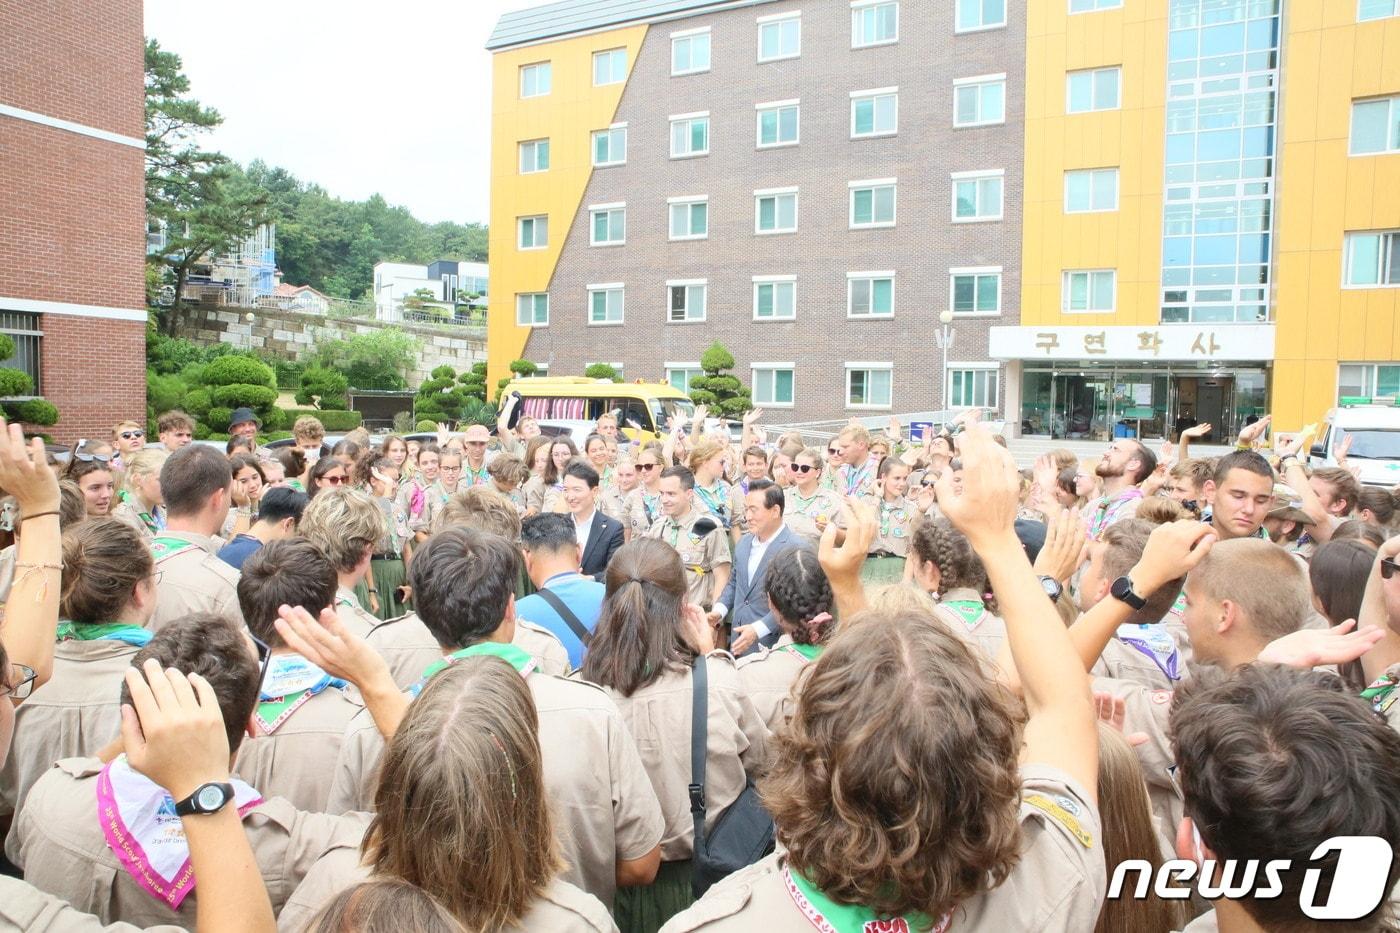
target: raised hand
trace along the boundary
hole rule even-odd
[[[1257,661],[1282,664],[1294,668],[1305,669],[1321,665],[1341,664],[1357,659],[1385,638],[1385,630],[1373,625],[1356,630],[1356,620],[1350,619],[1328,629],[1303,629],[1278,638],[1268,644],[1260,653]]]
[[[0,487],[15,497],[23,515],[58,510],[60,501],[57,478],[49,466],[43,440],[36,437],[26,444],[21,427],[17,424],[7,424],[0,416]]]
[[[1242,429],[1239,436],[1239,442],[1241,446],[1246,445],[1255,446],[1263,435],[1272,418],[1271,414],[1266,414],[1254,423]]]
[[[1203,423],[1185,429],[1181,431],[1181,437],[1191,439],[1198,439],[1203,437],[1210,433],[1213,427],[1210,423]]]
[[[990,432],[980,424],[973,423],[960,435],[962,467],[960,484],[955,481],[953,469],[944,470],[936,485],[940,508],[976,549],[1008,536],[1014,539],[1014,520],[1019,507],[1020,477],[1015,461],[1007,450],[994,442]]]
[[[763,408],[754,408],[743,416],[743,424],[746,426],[751,426],[760,420],[763,414]]]
[[[336,611],[329,607],[321,610],[319,622],[303,607],[282,606],[275,624],[278,632],[288,647],[333,676],[348,681],[362,689],[381,675],[387,675],[388,669],[383,659],[366,641],[344,626]]]
[[[1038,575],[1049,576],[1064,584],[1075,572],[1083,561],[1088,545],[1087,528],[1077,508],[1063,511],[1047,520],[1046,539],[1034,563],[1034,570]]]
[[[1139,596],[1145,597],[1168,582],[1180,578],[1200,563],[1217,540],[1217,536],[1210,525],[1194,520],[1182,520],[1158,526],[1150,536],[1141,558],[1129,574]]]

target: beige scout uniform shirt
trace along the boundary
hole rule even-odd
[[[906,557],[913,534],[918,511],[914,502],[903,496],[891,502],[876,496],[866,496],[863,501],[874,510],[878,518],[877,534],[870,547],[871,553],[882,552],[901,557]]]
[[[1048,766],[1032,764],[1022,767],[1021,858],[1003,884],[956,907],[948,928],[957,933],[1031,931],[1038,933],[1082,933],[1093,930],[1106,892],[1106,874],[1098,812],[1079,785],[1067,774]],[[776,853],[718,883],[701,900],[663,925],[662,933],[762,931],[766,933],[811,933],[815,924],[798,909],[784,882],[782,853]]]
[[[1131,681],[1152,690],[1172,691],[1176,685],[1153,660],[1141,651],[1115,637],[1108,642],[1103,653],[1090,671],[1092,676]],[[1179,659],[1178,670],[1183,679],[1187,673],[1185,664]]]
[[[625,528],[630,527],[627,521],[625,503],[628,493],[624,493],[615,484],[611,484],[601,488],[597,501],[597,509],[608,517],[623,523]]]
[[[537,707],[544,782],[554,810],[561,854],[567,866],[561,877],[596,897],[611,909],[616,885],[616,862],[644,858],[661,841],[663,826],[660,807],[634,743],[613,701],[596,685],[533,672],[526,678]],[[373,810],[375,774],[385,744],[366,709],[350,724],[338,759],[328,808],[331,813]]]
[[[694,830],[688,791],[691,775],[690,751],[692,734],[693,673],[688,667],[683,671],[667,671],[656,681],[626,697],[608,687],[634,739],[661,806],[666,828],[662,843],[662,860],[673,861],[692,858]],[[708,829],[742,793],[749,775],[756,775],[766,764],[766,733],[754,707],[741,688],[733,657],[719,650],[707,656],[708,698],[707,750],[705,791]]]
[[[240,573],[216,556],[219,546],[215,539],[190,532],[167,531],[161,533],[158,539],[174,539],[190,543],[195,546],[174,551],[163,557],[158,550],[154,568],[161,574],[157,590],[157,605],[149,627],[155,631],[192,613],[211,612],[228,618],[242,627],[244,623],[236,591]]]
[[[138,531],[148,544],[155,536],[151,530],[141,519],[136,508],[132,503],[125,501],[119,501],[111,509],[111,516],[122,521]]]
[[[658,494],[649,492],[641,484],[628,494],[624,503],[624,519],[630,528],[633,539],[646,535],[653,525],[663,518],[659,502]]]
[[[142,933],[143,928],[124,923],[105,924],[95,916],[78,911],[62,900],[46,893],[16,878],[0,876],[0,933]],[[144,928],[145,933],[183,933],[184,927],[163,925]]]
[[[378,618],[363,608],[353,590],[341,585],[337,590],[335,608],[342,623],[359,637],[364,638],[381,622]]]
[[[16,728],[8,760],[0,774],[0,805],[9,804],[8,810],[18,810],[32,786],[60,759],[94,754],[120,736],[120,696],[125,671],[140,648],[119,641],[102,639],[89,641],[69,640],[55,644],[53,677],[16,708]]]
[[[820,486],[809,496],[800,495],[796,486],[789,486],[785,492],[784,522],[794,532],[805,536],[815,542],[820,540],[821,534],[820,526],[839,520],[842,504],[841,498],[830,489]]]
[[[556,878],[535,901],[520,922],[501,929],[525,933],[613,933],[616,928],[606,908],[595,898],[574,886]],[[287,933],[299,933],[323,906],[342,890],[374,877],[370,868],[360,864],[358,853],[348,850],[334,850],[315,864],[278,917],[278,930]]]
[[[396,684],[401,689],[406,689],[419,681],[427,668],[444,657],[444,652],[416,613],[409,613],[403,616],[379,623],[365,637],[367,642],[384,657]],[[551,631],[529,621],[517,618],[513,643],[528,652],[537,662],[537,669],[546,674],[564,677],[570,670],[568,651]]]
[[[792,636],[784,632],[772,649],[764,649],[738,660],[737,668],[742,691],[749,699],[770,735],[784,725],[791,715],[795,702],[794,687],[800,677],[811,662],[794,648]]]
[[[245,738],[238,751],[234,770],[241,778],[261,792],[265,798],[283,797],[298,810],[313,813],[325,812],[336,761],[347,725],[363,707],[347,690],[328,687],[301,705],[269,735]]]
[[[713,574],[717,567],[732,564],[729,539],[718,519],[703,510],[694,507],[678,520],[660,514],[646,536],[658,539],[676,548],[685,567],[688,601],[707,607],[721,594],[713,590]],[[714,531],[702,536],[692,532],[693,525],[704,516],[717,523]]]
[[[982,613],[971,626],[960,613],[943,603],[963,601],[981,601],[981,595],[971,589],[959,588],[941,594],[938,609],[942,617],[956,633],[964,637],[981,650],[988,661],[995,662],[1006,639],[1006,629],[1004,621],[989,610]]]
[[[35,785],[7,843],[7,855],[24,870],[27,881],[108,923],[119,919],[142,927],[168,922],[195,929],[197,888],[175,912],[137,885],[121,865],[106,843],[96,808],[96,776],[104,765],[94,758],[73,758],[58,762]],[[342,817],[298,812],[285,799],[267,799],[246,813],[242,821],[275,912],[284,904],[317,859],[335,847],[358,848],[368,820],[363,814]]]
[[[1148,742],[1135,747],[1147,787],[1150,805],[1157,822],[1161,840],[1167,852],[1175,852],[1175,833],[1184,814],[1184,804],[1174,778],[1174,753],[1167,728],[1174,691],[1167,689],[1152,689],[1133,681],[1093,676],[1090,681],[1093,693],[1107,693],[1127,700],[1123,733],[1142,732],[1148,736]]]

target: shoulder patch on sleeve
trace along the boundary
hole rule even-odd
[[[1058,795],[1052,796],[1036,793],[1024,795],[1022,802],[1040,811],[1063,827],[1086,848],[1093,848],[1093,836],[1082,827],[1078,817],[1080,806],[1067,797]]]

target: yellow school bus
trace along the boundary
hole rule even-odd
[[[622,432],[633,441],[644,442],[660,438],[667,429],[669,419],[674,416],[689,419],[695,408],[688,396],[666,382],[615,382],[577,377],[528,377],[514,380],[505,387],[502,398],[518,391],[522,401],[522,414],[543,422],[592,421],[608,411],[616,415]]]

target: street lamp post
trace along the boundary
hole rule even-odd
[[[949,391],[948,353],[955,335],[950,326],[955,316],[951,309],[946,309],[940,313],[939,319],[942,325],[942,332],[937,337],[937,341],[942,351],[943,366],[942,371],[943,387],[941,395],[945,410],[951,410],[948,397]]]

